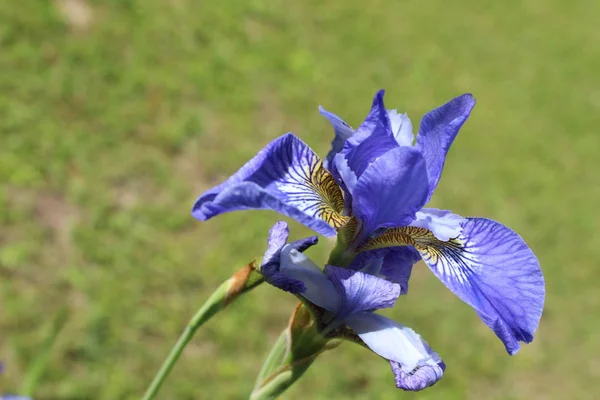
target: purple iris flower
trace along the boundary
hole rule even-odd
[[[203,221],[225,212],[248,209],[271,209],[296,220],[325,236],[338,235],[338,246],[343,248],[332,259],[334,264],[359,270],[367,263],[372,266],[370,273],[384,277],[400,285],[402,293],[406,292],[413,264],[420,258],[450,290],[474,309],[480,317],[500,338],[511,356],[519,350],[519,342],[530,342],[541,318],[545,293],[543,276],[537,258],[520,236],[500,223],[484,218],[464,218],[448,211],[424,207],[429,201],[440,179],[447,151],[475,105],[475,99],[469,94],[462,95],[424,115],[415,141],[410,120],[406,115],[385,108],[382,91],[378,91],[365,121],[355,130],[337,116],[320,107],[320,112],[333,124],[335,135],[331,150],[323,162],[302,140],[289,133],[274,140],[226,181],[201,195],[193,206],[192,215]]]
[[[317,238],[311,237],[287,244],[289,231],[286,222],[280,221],[273,226],[269,232],[268,247],[262,262],[261,272],[269,283],[284,290],[302,296],[311,303],[325,310],[321,331],[324,335],[342,326],[348,326],[374,352],[389,361],[395,377],[397,387],[405,390],[416,391],[424,389],[436,383],[444,373],[445,365],[441,359],[418,334],[411,329],[383,316],[373,313],[379,309],[392,307],[400,294],[400,285],[362,271],[327,265],[324,272],[306,256],[301,252],[312,245],[316,244]]]

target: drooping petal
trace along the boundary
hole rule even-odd
[[[286,134],[270,143],[237,172],[223,183],[204,193],[193,205],[192,215],[198,219],[206,220],[225,212],[250,209],[270,209],[292,218],[326,236],[335,235],[335,229],[345,224],[348,218],[341,215],[344,207],[342,192],[329,172],[322,166],[322,162],[314,152],[303,142],[292,134]]]
[[[262,261],[262,265],[268,264],[274,262],[278,263],[281,249],[286,245],[289,234],[289,229],[287,223],[284,221],[279,221],[272,226],[271,230],[270,228],[267,244],[267,248],[264,254]]]
[[[353,193],[353,212],[362,222],[362,235],[366,237],[379,228],[395,227],[408,225],[414,220],[416,212],[421,209],[425,202],[428,189],[425,163],[419,151],[411,147],[398,147],[373,162],[358,180]]]
[[[279,274],[289,280],[302,282],[306,288],[300,294],[312,303],[325,309],[336,313],[340,306],[341,299],[335,287],[319,267],[305,255],[288,245],[282,249],[281,253]]]
[[[416,147],[420,148],[426,161],[429,184],[429,192],[427,202],[430,199],[440,179],[446,156],[449,149],[460,129],[469,116],[471,111],[475,105],[475,100],[471,94],[464,94],[457,97],[440,107],[426,114],[422,119],[417,137]]]
[[[325,273],[336,289],[341,299],[341,307],[335,317],[341,319],[348,315],[358,313],[364,311],[371,311],[383,308],[392,307],[400,294],[400,285],[390,282],[382,278],[362,272],[334,266],[327,265],[325,269]]]
[[[370,273],[384,278],[400,285],[402,295],[407,293],[409,285],[409,279],[411,275],[413,265],[422,258],[414,247],[406,246],[401,247],[388,247],[359,253],[349,267],[351,269],[360,270],[366,273]],[[365,270],[365,267],[372,269]]]
[[[383,316],[368,312],[364,312],[348,318],[345,322],[363,341],[371,350],[380,356],[392,362],[392,368],[395,375],[397,386],[406,390],[421,390],[436,383],[442,376],[445,367],[441,359],[418,334],[411,329]]]
[[[441,210],[433,208],[424,208],[416,213],[416,219],[411,224],[411,226],[424,228],[432,232],[436,238],[442,241],[446,241],[459,236],[462,230],[461,224],[467,220],[459,215],[446,210]]]
[[[410,227],[391,229],[364,246],[363,250],[367,250],[396,245],[413,245],[420,253],[424,261],[434,273],[451,291],[468,304],[472,306],[481,318],[496,334],[503,342],[509,354],[514,355],[520,348],[519,342],[530,343],[539,323],[543,309],[545,293],[544,280],[537,258],[521,237],[510,229],[497,222],[483,218],[468,218],[462,225],[462,231],[459,237],[446,242],[440,241],[430,232],[422,228]]]
[[[420,391],[435,384],[441,379],[446,368],[446,364],[442,361],[434,365],[427,364],[420,367],[410,373],[406,373],[402,368],[401,364],[394,361],[389,361],[395,378],[397,388],[398,388],[408,391]]]
[[[346,140],[354,134],[354,129],[339,117],[319,106],[319,113],[328,119],[334,129],[335,136],[331,144],[331,148],[325,160],[324,165],[330,172],[334,156],[341,151]]]
[[[390,120],[391,129],[395,138],[397,142],[400,146],[413,146],[414,136],[412,129],[412,124],[407,114],[401,114],[396,111],[398,110],[388,110],[388,116]]]

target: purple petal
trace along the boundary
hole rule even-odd
[[[331,171],[331,167],[333,159],[337,153],[339,153],[342,149],[346,140],[354,134],[354,129],[339,117],[319,106],[319,113],[328,119],[334,129],[335,136],[331,144],[332,147],[327,156],[324,163],[325,167]]]
[[[301,239],[295,241],[290,243],[290,247],[300,252],[304,252],[307,249],[318,243],[318,237],[316,236],[310,236],[312,237],[308,237]]]
[[[262,260],[260,272],[270,284],[290,293],[297,294],[302,293],[306,291],[306,287],[302,281],[292,278],[280,273],[280,269],[281,251],[286,245],[289,233],[288,224],[283,221],[279,221],[269,230],[268,245]],[[310,237],[298,240],[288,245],[289,248],[302,252],[318,242],[318,238],[315,236]]]
[[[397,142],[401,146],[412,146],[414,141],[414,135],[412,129],[412,124],[407,114],[401,114],[396,111],[398,110],[388,110],[388,116],[390,121],[391,127],[392,132]]]
[[[325,269],[325,273],[336,289],[342,300],[340,309],[336,318],[342,318],[348,315],[358,313],[364,311],[370,311],[379,309],[392,307],[400,294],[400,286],[396,284],[370,274],[344,268],[327,265]]]
[[[349,168],[353,171],[358,179],[368,166],[380,157],[391,150],[400,147],[393,135],[387,111],[383,102],[384,91],[379,91],[376,95],[373,104],[372,109],[369,115],[353,136],[346,141],[342,153],[345,157]]]
[[[262,265],[264,265],[273,262],[279,262],[279,255],[282,248],[286,245],[289,234],[289,229],[287,223],[284,221],[279,221],[273,225],[269,232],[267,243],[267,248],[264,254],[262,261]]]
[[[462,230],[462,223],[466,222],[466,219],[449,211],[432,208],[424,208],[416,213],[416,220],[411,223],[411,226],[424,228],[430,231],[441,241],[446,241],[459,236]]]
[[[325,275],[321,269],[305,255],[288,245],[282,249],[281,254],[279,274],[283,277],[292,281],[301,281],[305,287],[305,290],[301,292],[302,296],[312,303],[335,313],[339,310],[341,299],[335,287],[332,283]]]
[[[441,378],[443,371],[443,363],[441,359],[418,334],[411,329],[385,317],[372,313],[364,312],[348,318],[345,322],[363,341],[373,352],[386,359],[393,362],[392,366],[398,387],[408,390],[420,390],[435,383]],[[432,368],[436,373],[428,373]],[[411,376],[418,375],[413,380]]]
[[[437,383],[442,377],[446,367],[444,361],[434,365],[425,365],[418,367],[410,373],[405,372],[400,364],[394,361],[389,361],[395,378],[397,388],[398,388],[408,391],[420,391]]]
[[[401,247],[390,247],[359,253],[349,267],[351,269],[358,270],[380,276],[392,282],[399,284],[401,288],[401,294],[406,294],[408,290],[408,285],[413,265],[422,258],[417,250],[410,246],[403,246]],[[365,270],[365,268],[374,268],[378,266],[377,270]]]
[[[337,231],[322,218],[336,216],[343,208],[343,201],[341,192],[338,187],[328,186],[324,192],[322,188],[317,188],[312,180],[315,174],[323,172],[320,160],[308,146],[292,134],[286,134],[270,143],[237,172],[223,183],[204,193],[194,204],[192,214],[197,219],[206,220],[223,213],[237,210],[258,209],[270,209],[292,218],[325,236],[333,236]],[[324,199],[322,193],[333,196],[335,203],[341,203],[341,209],[335,211],[328,205],[332,202]]]
[[[261,273],[269,284],[282,290],[294,294],[301,294],[307,291],[306,285],[300,280],[282,273],[280,273],[280,266],[276,263],[270,263],[262,266],[260,271]]]
[[[442,106],[430,112],[423,117],[417,137],[417,147],[421,149],[427,165],[427,173],[429,181],[429,192],[427,202],[430,199],[440,179],[446,156],[449,149],[460,129],[469,116],[471,111],[475,105],[475,100],[471,94],[464,94],[459,96]]]
[[[383,100],[385,92],[384,90],[379,90],[375,95],[369,113],[354,134],[346,140],[343,150],[346,153],[356,147],[371,135],[378,125],[382,122],[382,118],[387,118],[387,112],[385,108]]]
[[[410,147],[399,147],[390,151],[371,164],[358,180],[353,195],[353,212],[363,223],[361,234],[363,239],[374,232],[379,228],[395,227],[408,225],[414,220],[416,212],[421,209],[426,200],[428,190],[427,177],[424,160],[417,149]]]
[[[513,355],[520,349],[519,341],[527,343],[531,341],[542,314],[545,292],[543,276],[537,258],[521,237],[508,228],[497,222],[482,218],[468,218],[462,227],[462,232],[458,240],[445,243],[438,242],[430,246],[419,249],[424,260],[436,275],[451,291],[468,304],[472,306],[485,323],[490,327],[503,342],[509,354]]]
[[[348,162],[344,154],[339,153],[333,158],[334,174],[339,182],[340,181],[346,193],[347,199],[351,199],[351,197],[357,182],[357,176],[355,172],[349,167]]]

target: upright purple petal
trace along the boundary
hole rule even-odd
[[[442,376],[445,366],[437,353],[433,351],[421,337],[411,329],[385,317],[372,313],[364,312],[348,318],[345,322],[363,341],[372,351],[391,362],[396,381],[397,387],[407,390],[421,390],[436,383]]]
[[[425,203],[428,191],[427,176],[424,160],[419,151],[411,147],[398,147],[378,159],[369,166],[358,180],[353,195],[353,212],[363,223],[361,233],[363,238],[373,233],[379,228],[385,228],[409,225],[415,219],[415,214]]]
[[[263,265],[273,262],[279,262],[279,258],[281,249],[286,245],[289,234],[289,229],[287,223],[284,221],[279,221],[273,225],[269,232],[267,243],[267,248],[264,254],[262,261]]]
[[[433,272],[451,291],[468,304],[472,306],[481,318],[496,334],[503,342],[508,353],[514,355],[520,348],[519,342],[530,342],[541,318],[545,295],[544,280],[538,260],[522,238],[510,229],[497,222],[482,218],[468,218],[462,227],[462,233],[457,239],[444,243],[439,241],[418,248],[425,262]]]
[[[383,118],[387,118],[387,112],[383,100],[385,92],[384,90],[379,90],[375,95],[368,115],[352,136],[347,139],[343,148],[344,153],[346,153],[361,143],[371,135],[376,128],[381,122]]]
[[[363,252],[358,254],[352,263],[349,268],[377,275],[400,285],[401,289],[401,294],[406,294],[408,290],[410,278],[413,266],[417,261],[421,260],[421,256],[415,248],[410,246],[403,246],[401,247],[390,247]],[[370,271],[364,270],[365,266],[370,267],[378,265],[377,271]]]
[[[379,309],[392,307],[400,294],[400,286],[396,284],[379,277],[358,271],[327,265],[325,269],[325,273],[336,289],[341,298],[341,307],[336,317],[340,319],[348,315],[358,313],[364,311],[371,311]]]
[[[223,213],[237,210],[258,209],[270,209],[292,218],[325,236],[335,236],[335,227],[343,224],[341,215],[344,205],[341,191],[329,173],[322,167],[322,163],[316,154],[303,142],[292,134],[287,134],[270,143],[237,172],[223,183],[204,193],[193,205],[192,215],[198,219],[206,220]]]
[[[369,115],[353,136],[348,139],[345,144],[342,153],[347,161],[348,168],[353,171],[358,179],[368,166],[380,157],[389,151],[399,147],[392,131],[388,113],[383,102],[384,91],[379,91],[376,95],[374,100],[372,109]]]
[[[426,161],[429,184],[429,192],[427,202],[430,199],[440,179],[446,156],[449,149],[460,129],[469,116],[475,104],[475,100],[471,94],[463,94],[440,107],[430,112],[424,116],[421,122],[416,144],[421,150]]]
[[[348,161],[346,157],[343,153],[337,153],[333,158],[333,174],[336,179],[344,190],[346,197],[346,202],[348,205],[352,198],[352,194],[356,185],[358,179],[356,174],[350,167]]]
[[[346,140],[354,134],[354,129],[339,117],[319,106],[319,110],[320,114],[327,118],[334,129],[334,138],[331,144],[332,147],[327,156],[324,163],[325,167],[331,171],[333,159],[337,153],[339,153],[342,149]]]

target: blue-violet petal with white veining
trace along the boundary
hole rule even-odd
[[[333,226],[324,220],[330,207],[324,199],[323,194],[315,184],[313,176],[319,172],[323,173],[320,159],[306,144],[292,134],[287,134],[271,142],[237,172],[223,183],[204,193],[194,204],[192,215],[202,221],[229,211],[252,209],[270,209],[292,218],[325,236],[333,236],[336,232]],[[341,191],[338,196],[341,200]]]
[[[468,218],[462,227],[462,232],[458,239],[449,243],[439,243],[427,250],[422,250],[423,259],[433,272],[451,291],[468,304],[472,306],[485,323],[490,327],[503,342],[509,355],[515,354],[520,348],[519,342],[530,343],[541,318],[545,296],[544,279],[537,258],[520,236],[500,223],[484,218]]]

